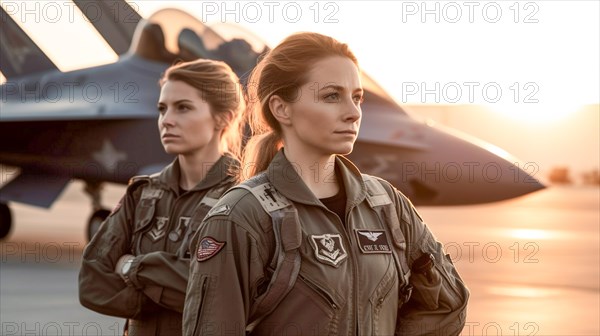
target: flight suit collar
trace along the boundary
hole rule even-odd
[[[225,154],[219,158],[219,160],[212,166],[203,180],[191,190],[196,191],[209,189],[225,181],[230,181],[234,178],[231,174],[231,167],[238,164],[238,161],[229,155]],[[173,162],[166,167],[160,174],[158,178],[160,183],[166,186],[176,193],[179,191],[180,166],[178,158],[175,158]]]
[[[297,173],[292,164],[286,159],[283,148],[275,155],[268,168],[267,175],[269,180],[273,185],[277,191],[289,199],[295,202],[319,206],[323,206],[321,202],[312,192]],[[347,207],[360,203],[366,198],[367,192],[365,185],[360,172],[354,164],[343,156],[336,155],[336,165],[339,169],[341,173],[347,197]]]

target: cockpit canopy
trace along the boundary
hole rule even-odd
[[[245,73],[252,69],[256,64],[259,54],[267,50],[265,45],[254,41],[252,46],[244,39],[233,37],[227,40],[191,15],[176,9],[164,9],[157,12],[146,20],[142,20],[138,25],[131,45],[130,52],[149,60],[171,64],[178,60],[189,61],[200,58],[220,60],[229,64],[238,75]]]
[[[259,56],[269,50],[268,46],[258,37],[239,26],[225,23],[218,23],[211,27],[207,26],[191,15],[178,9],[162,9],[146,19],[139,22],[129,52],[149,60],[171,64],[179,60],[184,61],[189,61],[201,58],[218,60],[226,62],[243,81],[248,73],[256,66]],[[362,76],[362,84],[365,91],[365,101],[382,107],[386,107],[405,113],[389,94],[363,71]]]

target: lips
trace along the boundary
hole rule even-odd
[[[334,133],[341,134],[346,134],[353,135],[357,135],[357,131],[353,130],[344,130],[342,131],[337,131]]]
[[[179,138],[179,136],[173,134],[167,133],[163,135],[162,134],[162,139],[172,139]]]

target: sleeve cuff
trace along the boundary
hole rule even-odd
[[[141,265],[141,259],[142,259],[144,255],[139,255],[141,256],[136,256],[133,260],[130,271],[128,273],[128,277],[131,284],[131,285],[137,289],[142,289],[144,286],[139,280],[137,275],[139,270],[141,270],[142,266]]]

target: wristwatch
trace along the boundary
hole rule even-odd
[[[129,286],[132,285],[132,284],[129,278],[129,274],[132,268],[133,264],[135,260],[135,257],[131,256],[130,257],[130,258],[124,261],[118,273],[121,277],[125,283],[125,284]]]
[[[131,268],[133,261],[133,259],[130,259],[125,262],[122,267],[121,272],[123,276],[127,276],[127,275]]]

